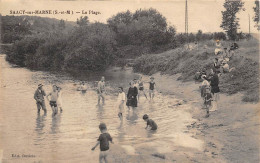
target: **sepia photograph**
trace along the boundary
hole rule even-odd
[[[260,29],[259,16],[259,0],[103,0],[0,0],[0,163],[260,163],[260,116],[259,93],[259,33]]]

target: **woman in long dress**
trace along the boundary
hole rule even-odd
[[[131,106],[133,108],[137,107],[137,101],[138,89],[134,86],[134,82],[130,82],[130,87],[127,94],[127,100],[126,104],[128,108],[129,110]]]
[[[57,103],[58,108],[60,108],[60,112],[64,111],[62,109],[62,90],[61,92],[62,88],[61,87],[57,87],[58,94],[58,98]]]
[[[210,80],[211,92],[213,95],[213,111],[217,110],[217,102],[219,99],[219,91],[220,93],[219,84],[219,79],[218,74],[211,69],[212,78],[211,76]]]

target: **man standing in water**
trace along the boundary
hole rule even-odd
[[[100,100],[102,97],[102,101],[104,105],[105,103],[105,96],[104,98],[105,90],[105,78],[106,77],[102,76],[101,81],[98,82],[98,91],[97,89],[98,97],[98,104],[100,104]]]
[[[42,87],[44,86],[41,84],[39,84],[38,87],[39,88],[35,91],[34,98],[36,101],[38,112],[39,114],[40,112],[41,107],[44,112],[45,115],[47,112],[45,103],[44,96],[46,96],[46,94]]]
[[[57,86],[55,85],[53,85],[53,91],[48,94],[47,96],[48,101],[50,101],[50,106],[51,106],[53,113],[52,115],[54,116],[58,113],[57,102],[59,95],[58,97],[58,93]],[[49,100],[49,98],[48,97],[51,96],[51,100]]]

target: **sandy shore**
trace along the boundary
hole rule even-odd
[[[230,96],[224,94],[220,94],[220,99],[218,103],[218,110],[210,113],[210,118],[204,118],[205,114],[205,110],[201,108],[202,101],[200,97],[199,89],[198,88],[200,83],[188,82],[183,83],[176,80],[178,76],[162,76],[155,74],[156,82],[161,84],[159,89],[164,93],[172,93],[177,97],[192,105],[189,111],[193,116],[196,121],[187,126],[187,133],[191,133],[195,139],[199,139],[204,141],[204,145],[203,150],[197,150],[193,148],[179,147],[181,146],[171,147],[171,152],[163,150],[163,148],[167,148],[167,144],[161,144],[162,150],[157,150],[147,146],[144,144],[135,148],[132,155],[119,145],[112,145],[110,159],[113,162],[138,162],[142,163],[147,162],[202,162],[230,163],[228,162],[242,163],[246,162],[255,163],[259,163],[259,127],[260,123],[259,118],[259,104],[242,103],[241,100],[242,95],[238,94]],[[172,85],[164,85],[164,81],[166,83],[172,82]]]

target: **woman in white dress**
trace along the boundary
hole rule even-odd
[[[60,112],[64,111],[62,109],[62,90],[61,92],[62,88],[61,87],[57,87],[58,92],[58,96],[57,105],[59,109],[60,107]]]

